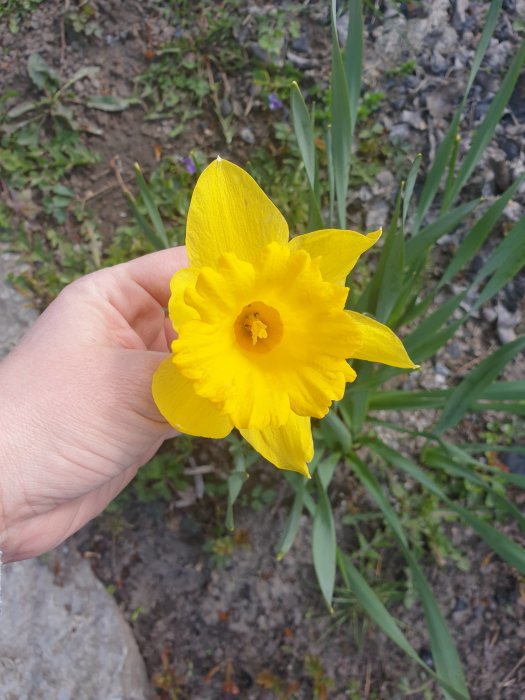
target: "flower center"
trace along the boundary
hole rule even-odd
[[[242,347],[247,350],[263,353],[269,351],[279,343],[282,337],[283,329],[282,322],[278,311],[260,301],[254,301],[243,308],[235,322],[234,327],[237,340]]]

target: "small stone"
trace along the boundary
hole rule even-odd
[[[453,612],[462,612],[466,610],[467,610],[468,606],[466,601],[465,600],[462,596],[458,596],[455,600],[455,602]]]
[[[501,460],[508,468],[510,472],[516,474],[525,476],[525,455],[519,453],[509,452],[504,452],[500,454]]]
[[[299,69],[303,70],[319,66],[319,61],[313,58],[309,57],[304,57],[300,55],[296,54],[289,50],[286,55],[288,60]]]
[[[422,118],[420,113],[415,111],[409,110],[403,110],[401,114],[401,118],[403,122],[410,124],[411,127],[418,130],[424,130],[427,128],[425,122]]]
[[[438,361],[435,364],[435,370],[438,375],[445,377],[449,375],[450,373],[449,369],[442,363]]]
[[[282,67],[284,63],[283,57],[273,53],[268,52],[258,44],[255,42],[251,42],[249,47],[254,56],[260,60],[264,64],[269,66]]]
[[[515,140],[508,138],[504,136],[497,141],[502,151],[504,152],[506,159],[513,161],[519,157],[521,149],[520,143]]]
[[[389,138],[391,142],[395,145],[400,145],[410,140],[410,128],[408,124],[404,123],[398,123],[393,126],[389,134]]]
[[[232,105],[230,101],[227,97],[224,97],[221,101],[220,106],[221,116],[226,117],[230,115],[232,111]]]
[[[509,101],[508,105],[517,120],[521,123],[525,122],[525,73],[523,73],[519,76]]]
[[[448,67],[448,60],[441,53],[434,49],[431,57],[430,64],[430,68],[432,72],[436,75],[441,75],[445,73]]]
[[[384,197],[375,197],[367,204],[366,217],[366,226],[367,230],[374,230],[384,225],[387,220],[389,209],[388,204]]]
[[[310,46],[306,36],[301,36],[291,41],[291,47],[292,51],[299,53],[310,53]]]
[[[243,127],[240,132],[239,134],[242,140],[246,143],[250,145],[254,144],[256,140],[255,136],[252,130],[248,127]]]

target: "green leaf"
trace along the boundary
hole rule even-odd
[[[125,110],[131,105],[137,102],[135,98],[125,98],[108,95],[95,95],[86,97],[85,102],[87,106],[96,109],[107,112],[119,112]]]
[[[489,234],[493,231],[495,226],[507,204],[521,185],[525,179],[525,172],[491,205],[480,219],[476,223],[465,237],[453,257],[450,263],[438,283],[438,288],[440,288],[450,281],[466,264],[470,263],[483,244]]]
[[[29,56],[27,63],[27,69],[29,77],[36,87],[44,91],[53,86],[58,86],[60,81],[60,76],[54,69],[50,67],[44,59],[39,54],[35,53]]]
[[[410,569],[414,584],[422,603],[429,632],[430,644],[437,672],[440,678],[446,678],[452,692],[444,692],[446,697],[470,697],[457,651],[452,638],[432,592],[417,562],[408,545],[407,539],[399,519],[376,479],[366,465],[356,455],[349,455],[349,461],[354,472],[382,512],[386,521],[396,538]]]
[[[377,294],[377,304],[374,304],[376,319],[385,323],[397,301],[403,285],[403,275],[405,252],[405,246],[403,225],[399,225],[399,219],[401,206],[402,188],[400,188],[397,197],[395,209],[392,217],[392,221],[387,233],[376,272],[372,279],[378,283]],[[374,294],[372,294],[371,303],[374,303]]]
[[[352,563],[349,558],[338,549],[337,554],[338,566],[347,588],[351,590],[358,603],[374,622],[410,659],[416,663],[449,692],[452,697],[458,700],[465,700],[466,696],[457,693],[446,681],[438,677],[436,673],[425,664],[408,641],[392,616],[362,575]]]
[[[502,0],[492,0],[484,24],[484,28],[475,53],[463,98],[453,118],[450,126],[444,138],[438,147],[434,160],[425,180],[422,192],[419,199],[414,221],[413,236],[417,233],[429,209],[433,202],[444,174],[450,161],[451,154],[455,144],[459,123],[475,78],[480,67],[490,42],[491,37],[495,29],[502,6]]]
[[[426,391],[386,391],[380,390],[376,392],[371,392],[370,396],[369,407],[370,411],[385,410],[406,410],[439,408],[443,407],[450,390],[435,389]]]
[[[228,498],[227,502],[226,523],[226,528],[229,530],[234,530],[234,521],[233,506],[241,490],[243,485],[248,477],[245,471],[237,471],[237,470],[230,473],[227,479]]]
[[[486,543],[501,557],[517,569],[520,573],[525,574],[525,550],[495,528],[466,509],[459,506],[456,502],[449,498],[427,473],[410,461],[383,443],[376,441],[368,441],[369,446],[388,463],[401,469],[418,481],[426,489],[438,497],[460,516],[469,526],[473,528]]]
[[[406,257],[407,265],[411,266],[419,259],[424,256],[431,246],[440,238],[454,229],[466,219],[478,205],[481,199],[477,199],[463,204],[441,216],[434,222],[423,229],[415,236],[406,242]]]
[[[362,5],[361,0],[349,0],[348,5],[348,31],[343,63],[346,77],[349,101],[350,119],[350,138],[352,141],[356,123],[360,98],[362,74],[363,54],[363,26]]]
[[[62,93],[70,87],[75,83],[87,77],[93,77],[99,73],[100,68],[96,66],[84,66],[77,70],[70,79],[68,79],[60,89],[58,93]]]
[[[333,445],[336,449],[340,449],[343,454],[345,454],[352,448],[352,436],[350,431],[344,421],[341,420],[333,408],[329,412],[322,421],[321,426],[328,433],[327,438]]]
[[[323,222],[320,209],[319,192],[319,182],[315,146],[313,125],[301,92],[295,80],[292,84],[291,95],[291,107],[293,127],[305,168],[310,188],[310,204],[312,224],[316,229],[323,228]]]
[[[445,447],[454,460],[467,466],[473,468],[494,474],[501,480],[512,484],[522,489],[525,489],[525,476],[504,471],[485,462],[480,461],[474,458],[468,451],[472,449],[477,451],[481,448],[484,452],[489,451],[498,451],[517,452],[525,455],[525,446],[514,446],[484,445],[474,444],[462,446],[454,444],[442,439],[439,443]]]
[[[320,459],[316,468],[316,473],[320,480],[324,491],[326,492],[332,480],[336,468],[342,456],[337,452],[332,452],[327,456]]]
[[[492,481],[485,475],[480,477],[473,468],[471,463],[467,466],[458,463],[452,458],[450,453],[446,450],[445,446],[440,445],[436,447],[427,447],[424,449],[421,457],[424,464],[430,467],[437,468],[454,477],[463,479],[482,489],[489,494],[497,506],[511,516],[523,531],[525,531],[525,518],[514,504],[505,496],[495,490]],[[496,476],[499,482],[503,481],[500,471]],[[487,445],[487,450],[490,451],[490,445]]]
[[[525,347],[525,336],[522,336],[498,349],[483,361],[473,370],[467,376],[451,393],[446,403],[441,416],[434,430],[439,435],[456,424],[469,409],[470,405],[480,398],[485,390],[497,377],[508,362]]]
[[[442,326],[450,320],[467,294],[466,290],[453,296],[417,325],[415,329],[407,336],[404,339],[404,345],[412,358],[417,358],[417,361],[422,361],[431,355],[444,344],[443,339]],[[453,335],[459,326],[457,323],[458,319],[448,327],[451,332],[449,338]],[[466,315],[464,315],[460,322],[466,321]],[[449,333],[445,333],[445,338],[448,334]]]
[[[312,541],[312,551],[314,567],[320,588],[328,609],[332,612],[332,599],[335,582],[336,564],[336,540],[334,519],[329,498],[320,478],[316,476],[318,496],[317,506],[313,520]]]
[[[284,528],[277,546],[277,559],[280,560],[285,556],[292,546],[299,529],[301,515],[304,507],[304,495],[306,487],[306,480],[304,477],[301,483],[295,494],[294,501]]]
[[[169,241],[167,235],[161,216],[150,189],[143,176],[139,165],[136,163],[134,167],[136,180],[138,185],[141,196],[154,229],[154,237],[157,241],[156,247],[159,249],[170,247]],[[160,242],[160,247],[157,243]]]
[[[292,121],[299,148],[305,167],[309,183],[312,189],[315,188],[317,176],[316,167],[316,159],[313,127],[311,119],[302,94],[296,81],[293,81],[291,91],[291,103]]]
[[[406,180],[403,197],[402,219],[403,227],[404,229],[407,218],[416,180],[422,160],[422,155],[418,153],[412,164]]]
[[[482,395],[481,399],[502,401],[519,400],[525,401],[525,380],[515,380],[511,381],[502,381],[493,383],[485,389]]]
[[[331,22],[332,26],[332,78],[330,96],[330,110],[332,121],[332,151],[331,155],[333,165],[335,192],[336,209],[339,228],[346,229],[346,201],[348,189],[352,138],[352,122],[350,108],[350,101],[343,61],[337,35],[336,22],[336,0],[332,0]]]
[[[525,264],[525,215],[515,224],[493,253],[479,272],[471,286],[474,287],[494,271],[494,274],[479,294],[471,310],[476,310],[492,297],[518,274]]]
[[[448,193],[447,203],[452,203],[459,194],[485,150],[493,135],[496,128],[499,123],[504,110],[511,96],[525,60],[525,40],[517,52],[507,70],[501,86],[493,100],[482,122],[472,137],[471,146],[462,161],[456,178]]]
[[[7,112],[6,117],[9,119],[14,119],[24,114],[37,108],[40,104],[40,103],[30,100],[16,105]]]

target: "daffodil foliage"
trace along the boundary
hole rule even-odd
[[[173,274],[168,314],[179,337],[172,343],[172,355],[162,362],[153,379],[153,396],[163,416],[177,430],[195,436],[223,438],[234,428],[265,458],[279,468],[293,470],[309,477],[308,463],[314,455],[310,420],[325,416],[333,402],[342,399],[347,382],[355,381],[356,374],[347,359],[367,360],[410,369],[415,367],[397,336],[388,327],[372,318],[344,309],[349,291],[344,282],[360,256],[382,235],[380,230],[364,235],[354,231],[329,229],[309,233],[290,239],[287,223],[277,208],[244,170],[225,160],[217,159],[204,170],[195,187],[188,214],[186,244],[190,266]]]

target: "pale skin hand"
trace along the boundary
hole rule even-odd
[[[188,265],[184,248],[173,248],[91,274],[68,286],[48,308],[8,357],[0,363],[0,548],[4,553],[4,561],[28,558],[49,551],[102,511],[135,475],[139,467],[152,457],[165,439],[175,434],[159,413],[151,396],[151,379],[154,371],[169,351],[169,344],[174,335],[165,313],[169,295],[169,283],[174,271]]]

